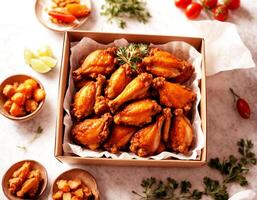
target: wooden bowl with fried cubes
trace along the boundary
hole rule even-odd
[[[97,184],[94,177],[88,172],[84,170],[76,168],[67,171],[58,176],[54,182],[52,188],[52,199],[55,200],[98,200],[100,199]]]
[[[17,121],[25,121],[31,119],[38,114],[41,110],[45,101],[46,94],[43,85],[36,79],[28,75],[18,74],[19,75],[14,75],[7,78],[0,84],[0,111],[2,115],[12,120]]]

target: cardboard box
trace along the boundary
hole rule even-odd
[[[83,37],[87,37],[91,38],[96,41],[105,44],[110,43],[116,39],[125,38],[130,42],[139,43],[150,43],[159,44],[166,43],[170,41],[183,41],[188,43],[196,48],[202,55],[202,78],[199,84],[201,91],[201,96],[202,94],[199,110],[202,122],[202,128],[206,141],[206,87],[205,64],[205,60],[204,56],[205,54],[204,39],[200,38],[181,37],[173,36],[150,35],[130,34],[104,33],[91,32],[79,31],[69,31],[64,34],[63,50],[61,67],[60,71],[59,86],[59,91],[58,100],[56,129],[55,148],[55,156],[59,161],[64,162],[78,164],[110,165],[129,166],[142,166],[165,167],[195,167],[204,165],[206,163],[207,155],[207,145],[202,149],[201,154],[199,160],[179,160],[175,159],[163,160],[137,160],[102,158],[85,158],[79,157],[75,155],[64,156],[62,147],[64,130],[63,119],[64,115],[63,102],[65,95],[67,87],[67,83],[69,72],[70,47],[70,43],[73,42],[80,41]]]

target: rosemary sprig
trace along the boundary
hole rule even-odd
[[[125,0],[127,1],[121,0],[105,0],[106,4],[102,5],[102,10],[101,15],[103,15],[107,17],[109,22],[116,20],[120,28],[125,28],[127,25],[125,19],[128,18],[135,19],[139,21],[139,22],[146,23],[151,16],[149,12],[145,9],[146,2],[141,0]]]
[[[117,58],[118,61],[120,65],[127,64],[134,70],[137,70],[137,64],[141,62],[143,58],[144,57],[146,56],[149,50],[149,49],[148,45],[144,44],[138,44],[130,43],[128,46],[124,47],[119,47],[116,54]]]
[[[232,155],[225,159],[221,162],[219,158],[209,159],[208,166],[213,169],[218,170],[222,176],[223,180],[222,182],[212,179],[208,177],[204,177],[203,181],[204,187],[204,192],[196,189],[192,190],[191,187],[191,183],[188,181],[181,181],[179,184],[175,179],[168,178],[166,182],[158,181],[153,177],[143,180],[141,185],[143,188],[143,195],[139,194],[133,190],[132,192],[140,197],[141,200],[155,200],[159,199],[172,200],[183,200],[187,199],[192,200],[198,200],[202,198],[203,195],[208,196],[215,200],[228,200],[229,196],[227,189],[228,183],[237,183],[244,187],[248,182],[245,176],[249,171],[251,165],[256,165],[257,161],[255,153],[253,151],[253,143],[249,140],[242,139],[237,143],[240,156],[239,159]]]

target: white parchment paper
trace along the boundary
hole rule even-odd
[[[80,66],[80,61],[93,51],[99,49],[104,49],[108,47],[115,46],[125,46],[129,44],[125,39],[114,40],[116,41],[107,45],[101,44],[89,38],[85,37],[80,42],[72,44],[70,62],[69,85],[65,96],[64,103],[64,108],[67,113],[64,118],[64,123],[65,127],[63,149],[65,154],[73,153],[81,157],[101,157],[106,156],[115,159],[150,159],[159,160],[166,159],[171,157],[176,158],[183,160],[188,159],[199,159],[200,150],[204,147],[205,143],[205,138],[201,128],[201,121],[197,107],[198,107],[201,98],[200,89],[198,86],[199,81],[201,78],[201,62],[202,56],[195,48],[188,44],[184,42],[171,42],[161,45],[157,45],[151,44],[150,47],[157,47],[161,49],[166,50],[172,53],[179,58],[186,60],[194,65],[195,71],[191,79],[187,81],[186,85],[191,88],[197,94],[197,98],[195,103],[192,109],[192,120],[191,120],[195,135],[194,145],[188,155],[178,154],[171,152],[165,151],[157,155],[144,158],[140,157],[133,153],[123,152],[116,154],[111,153],[107,151],[93,151],[82,147],[78,145],[74,144],[70,138],[70,134],[71,130],[73,124],[70,112],[70,106],[75,89],[72,76],[72,71]]]

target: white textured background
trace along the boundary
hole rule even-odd
[[[34,159],[39,161],[47,168],[49,176],[49,186],[44,199],[48,199],[51,183],[63,171],[78,166],[62,164],[54,158],[54,149],[55,127],[59,69],[61,56],[63,34],[55,33],[44,28],[37,20],[34,14],[34,0],[1,1],[0,12],[0,70],[0,81],[11,74],[24,73],[34,76],[42,81],[47,93],[47,102],[41,114],[31,121],[23,123],[15,123],[0,115],[0,178],[11,164],[23,159]],[[245,70],[237,70],[220,73],[207,79],[208,113],[208,158],[217,156],[222,157],[237,152],[236,142],[241,138],[252,139],[255,143],[255,153],[257,149],[257,68]],[[135,199],[130,190],[141,191],[140,185],[142,178],[152,176],[165,179],[168,175],[179,180],[188,179],[197,187],[201,187],[202,178],[207,175],[218,178],[218,174],[206,167],[192,169],[182,168],[166,168],[123,167],[84,166],[80,166],[92,173],[97,179],[102,199],[107,200],[128,200]],[[128,24],[128,28],[124,30],[119,29],[115,24],[107,24],[105,18],[99,15],[101,5],[104,0],[92,0],[93,6],[93,12],[88,21],[79,29],[98,31],[167,34],[174,34],[189,35],[195,31],[189,29],[190,23],[179,9],[175,9],[173,0],[148,0],[148,5],[152,15],[150,22],[145,25],[136,22]],[[257,40],[256,36],[257,30],[257,0],[242,0],[242,7],[231,15],[229,21],[237,25],[240,36],[252,53],[255,63],[257,62]],[[52,71],[45,75],[38,74],[24,64],[23,57],[24,47],[36,48],[45,42],[53,47],[55,54],[59,61],[59,65]],[[233,108],[233,99],[227,88],[232,86],[241,96],[248,100],[252,109],[251,120],[242,120]],[[33,137],[33,132],[40,124],[44,130],[42,135],[29,146],[27,153],[19,149],[15,145],[27,145]],[[255,167],[248,176],[250,184],[247,188],[257,191],[257,168]],[[231,195],[244,189],[232,184],[229,190]],[[0,199],[6,199],[0,189]]]

